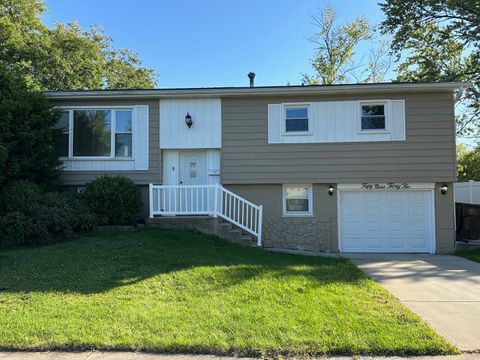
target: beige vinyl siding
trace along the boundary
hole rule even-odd
[[[136,184],[143,185],[153,183],[160,183],[162,178],[160,157],[159,140],[159,104],[158,100],[149,99],[101,100],[87,99],[85,100],[51,100],[52,104],[58,106],[114,106],[145,105],[149,105],[149,169],[145,171],[140,170],[134,171],[66,171],[62,173],[62,180],[64,185],[82,185],[104,174],[115,175],[122,175],[132,179]]]
[[[222,99],[222,148],[221,169],[222,183],[228,184],[278,183],[299,182],[311,183],[326,182],[338,183],[353,182],[426,182],[455,181],[455,134],[453,96],[451,92],[440,91],[428,93],[399,93],[359,95],[336,95],[308,97],[278,97],[228,98]],[[381,142],[286,144],[268,144],[267,109],[269,103],[345,100],[383,99],[405,99],[406,127],[406,141]]]

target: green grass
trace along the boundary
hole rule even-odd
[[[464,257],[473,261],[480,262],[480,249],[475,249],[471,250],[460,250],[454,253],[458,256]]]
[[[192,232],[145,230],[131,233],[89,235],[67,242],[36,248],[23,248],[0,251],[0,347],[7,349],[130,349],[160,352],[187,352],[262,356],[340,354],[433,354],[456,353],[455,349],[381,287],[367,277],[348,260],[312,257],[272,253],[228,243],[220,239]]]

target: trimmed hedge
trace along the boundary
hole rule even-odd
[[[136,224],[142,204],[140,189],[132,180],[122,176],[111,176],[105,175],[87,184],[83,195],[91,211],[95,214],[99,225],[132,225]]]

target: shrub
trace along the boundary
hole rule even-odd
[[[92,212],[96,215],[99,225],[131,225],[136,223],[141,206],[141,197],[139,188],[131,180],[121,176],[102,176],[87,184],[83,193],[88,205]]]
[[[90,231],[96,229],[96,221],[94,215],[90,212],[85,204],[79,197],[69,193],[46,193],[40,199],[32,208],[32,215],[36,218],[36,222],[40,223],[46,229],[49,236],[56,235],[71,236],[73,232]],[[42,233],[37,235],[41,237]]]
[[[30,216],[18,211],[14,211],[0,217],[0,245],[5,246],[19,245],[29,243],[32,238],[33,234],[33,224],[32,219]]]
[[[72,194],[64,193],[46,193],[37,197],[37,200],[28,206],[28,210],[24,212],[18,211],[7,212],[5,216],[0,217],[0,239],[2,239],[1,245],[6,246],[27,244],[32,245],[47,242],[53,239],[66,239],[72,236],[75,232],[95,230],[96,226],[95,216],[90,213],[83,201],[79,197]]]
[[[29,212],[32,205],[38,201],[42,194],[42,190],[37,184],[24,180],[20,180],[11,183],[5,187],[2,193],[2,201],[4,210],[8,213],[11,212],[20,212],[25,214]]]

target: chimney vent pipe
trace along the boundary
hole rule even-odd
[[[250,87],[254,87],[254,83],[255,73],[251,72],[249,72],[247,76],[249,77],[250,83]]]

